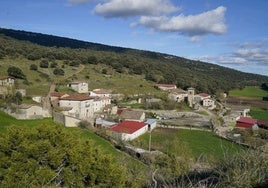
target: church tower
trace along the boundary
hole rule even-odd
[[[193,107],[194,99],[194,97],[195,89],[191,87],[187,89],[188,99],[187,97],[189,105],[191,107]]]

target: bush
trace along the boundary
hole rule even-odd
[[[56,62],[53,62],[50,64],[50,68],[56,68],[57,67],[57,63]]]
[[[84,120],[83,120],[78,123],[78,127],[82,128],[83,129],[89,129],[91,125],[88,121]]]
[[[232,156],[228,156],[218,163],[220,164],[215,169],[216,173],[219,178],[219,183],[220,187],[259,187],[263,185],[268,183],[267,181],[268,175],[268,163],[267,154],[256,151],[246,151],[239,154]]]
[[[53,74],[58,75],[62,75],[62,77],[65,73],[63,69],[55,68],[53,72]]]
[[[30,70],[36,70],[34,71],[38,70],[38,69],[37,65],[33,64],[30,65]]]
[[[28,128],[21,126],[13,126],[9,128],[5,134],[1,134],[0,139],[0,187],[125,187],[125,171],[114,159],[95,146],[90,140],[80,139],[80,135],[66,130],[59,126],[42,125],[32,128]]]
[[[21,69],[17,67],[13,66],[12,66],[8,68],[7,72],[9,76],[20,79],[25,79],[26,77]]]
[[[49,62],[46,60],[42,60],[40,63],[40,67],[43,68],[48,68],[49,66]]]

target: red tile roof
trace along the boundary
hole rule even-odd
[[[0,80],[4,80],[12,77],[6,76],[0,76]]]
[[[182,94],[187,94],[187,91],[184,90],[180,88],[175,89],[171,90],[171,93]]]
[[[115,125],[110,128],[111,130],[116,132],[123,133],[131,134],[137,131],[147,125],[147,124],[143,122],[129,121],[125,121],[121,123]]]
[[[49,94],[51,95],[49,96],[54,97],[61,97],[67,94],[58,92],[53,92]]]
[[[82,101],[95,99],[92,97],[90,97],[86,95],[80,94],[73,94],[71,95],[66,97],[60,98],[60,100],[64,100],[75,101]]]
[[[250,130],[253,126],[253,125],[257,123],[257,120],[252,118],[246,117],[239,117],[241,118],[237,120],[236,123],[236,127],[245,128],[249,128]]]
[[[107,90],[101,89],[96,89],[92,91],[93,93],[98,94],[110,94],[111,92]]]
[[[257,120],[257,123],[260,125],[267,125],[268,127],[268,121],[266,120]]]
[[[172,88],[177,86],[174,84],[156,84],[157,87],[168,87],[166,88],[172,87]]]
[[[257,123],[257,120],[249,117],[239,117],[241,118],[236,121],[238,122],[251,124],[253,124]]]
[[[210,95],[206,93],[201,93],[197,95],[200,95],[198,96],[205,97],[210,97]]]

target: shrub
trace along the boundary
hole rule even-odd
[[[49,62],[48,61],[43,59],[40,63],[40,67],[43,68],[48,68],[49,66]]]
[[[56,68],[57,67],[57,63],[56,62],[53,62],[50,64],[50,68]]]
[[[7,71],[8,75],[12,77],[21,79],[25,79],[26,77],[21,69],[17,67],[13,66],[12,66],[10,67],[9,67]]]
[[[34,71],[38,70],[38,69],[37,65],[33,64],[30,65],[30,70],[36,70]]]
[[[63,76],[65,72],[64,71],[63,69],[55,68],[53,72],[55,75],[62,75]]]

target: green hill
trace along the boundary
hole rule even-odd
[[[125,93],[151,93],[156,91],[153,87],[154,83],[172,83],[182,88],[186,88],[190,86],[195,87],[198,92],[216,93],[218,91],[228,91],[235,88],[242,88],[247,85],[260,85],[263,83],[268,83],[268,77],[259,75],[246,73],[223,67],[218,65],[186,59],[181,57],[160,53],[105,45],[87,42],[61,37],[36,33],[6,29],[0,29],[0,74],[5,75],[7,70],[10,65],[20,67],[27,76],[28,82],[24,81],[25,86],[32,93],[47,90],[51,81],[56,77],[53,73],[56,67],[63,70],[65,76],[73,74],[79,65],[83,64],[86,67],[79,73],[68,79],[73,80],[81,79],[89,82],[91,88],[100,87],[107,87]],[[49,68],[39,68],[41,60],[49,61]],[[32,63],[38,66],[38,71],[29,70]],[[35,82],[38,83],[38,91],[35,88]],[[57,66],[52,66],[53,62]]]

